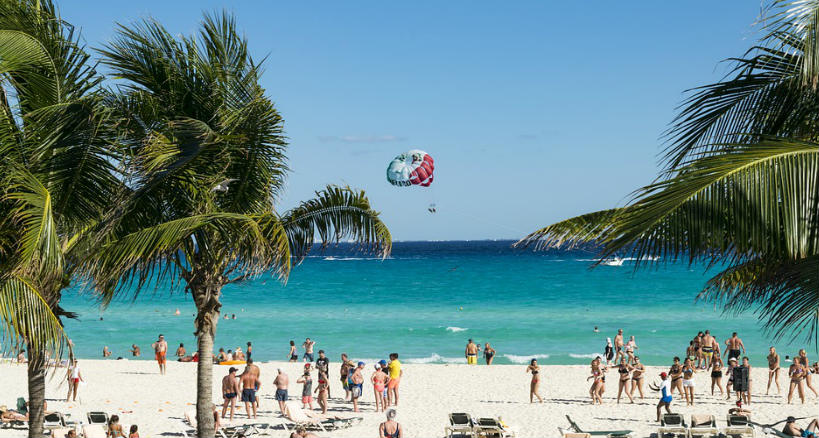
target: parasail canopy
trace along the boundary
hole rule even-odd
[[[390,163],[387,169],[387,180],[392,184],[396,186],[402,186],[419,185],[427,188],[433,182],[434,162],[432,157],[424,151],[418,150],[411,150],[395,157]]]

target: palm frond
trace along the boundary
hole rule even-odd
[[[513,246],[524,248],[532,246],[537,250],[550,249],[564,249],[568,250],[587,245],[593,245],[602,243],[616,222],[617,216],[623,212],[623,208],[619,208],[589,213],[561,221],[538,230],[517,241]]]
[[[9,276],[0,281],[0,336],[7,351],[11,350],[12,346],[27,345],[29,349],[29,359],[35,361],[43,361],[49,356],[53,358],[60,358],[63,349],[67,344],[67,338],[59,319],[51,310],[48,304],[30,280],[20,276]]]

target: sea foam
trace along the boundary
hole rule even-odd
[[[523,356],[521,355],[505,354],[502,356],[514,363],[521,364],[529,363],[533,359],[548,359],[550,356],[547,354],[541,354],[527,355]]]
[[[454,333],[466,331],[469,329],[467,328],[463,328],[455,326],[449,326],[451,327],[446,327],[446,330]]]

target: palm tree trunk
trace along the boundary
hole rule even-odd
[[[39,358],[37,352],[32,353],[32,349],[28,349],[28,393],[29,406],[28,404],[29,418],[29,438],[42,438],[44,434],[43,432],[44,412],[45,390],[45,371],[46,363],[40,354]]]
[[[197,437],[208,437],[215,436],[213,410],[213,359],[212,361],[214,340],[221,305],[219,298],[221,287],[208,286],[199,288],[191,287],[191,291],[197,306],[198,313],[196,321],[199,360],[197,370]]]

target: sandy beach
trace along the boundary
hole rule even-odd
[[[633,405],[626,400],[616,405],[616,379],[614,371],[610,372],[603,406],[591,406],[588,397],[588,366],[543,366],[541,388],[544,404],[528,404],[528,377],[523,366],[503,365],[481,366],[427,364],[405,364],[398,419],[408,437],[443,437],[449,412],[467,412],[477,416],[500,416],[522,437],[558,436],[557,427],[567,427],[566,414],[587,429],[632,429],[638,437],[648,437],[657,430],[654,420],[657,394],[647,389],[645,401],[637,399]],[[155,362],[144,360],[81,360],[80,365],[87,384],[81,387],[78,402],[65,402],[64,369],[60,369],[47,382],[46,396],[49,409],[70,413],[73,419],[84,418],[87,411],[102,411],[119,415],[124,425],[138,424],[143,437],[178,435],[184,412],[194,410],[196,364],[169,362],[167,375],[159,376]],[[788,416],[815,416],[819,405],[811,394],[805,404],[786,405],[787,379],[781,378],[784,394],[765,396],[766,369],[754,367],[752,375],[754,388],[751,408],[755,421],[763,423],[778,421]],[[259,363],[262,371],[261,410],[258,421],[278,424],[278,414],[271,384],[278,367],[282,367],[291,376],[290,399],[295,401],[301,393],[301,385],[294,383],[304,365],[300,363]],[[710,378],[704,371],[696,374],[696,407],[685,407],[676,396],[672,405],[673,411],[689,415],[693,413],[714,414],[722,427],[728,408],[734,404],[718,396],[704,395],[710,388]],[[374,412],[372,386],[366,383],[362,404],[364,421],[356,427],[319,435],[345,437],[376,436],[383,414]],[[24,365],[2,364],[0,368],[1,404],[13,406],[17,397],[26,395],[26,369]],[[331,362],[331,414],[352,417],[351,404],[339,399],[343,392],[338,377],[338,362]],[[219,383],[229,366],[215,366],[213,395],[215,402],[221,402]],[[0,437],[20,436],[23,432],[19,430],[0,430]],[[658,367],[649,367],[649,382],[662,370]],[[279,427],[270,435],[284,437],[286,433]],[[246,423],[243,409],[235,423]],[[364,376],[368,382],[371,365]]]

